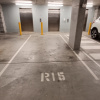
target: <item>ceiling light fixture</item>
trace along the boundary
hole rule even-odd
[[[86,5],[87,9],[89,7],[93,7],[93,5]]]
[[[33,5],[31,3],[27,4],[28,3],[16,3],[16,5]]]
[[[16,3],[14,4],[19,5],[32,5],[32,1],[16,1]]]
[[[89,7],[93,7],[93,3],[87,3],[86,7],[88,8]]]
[[[16,3],[21,3],[26,4],[29,3],[27,4],[32,4],[32,1],[16,1]]]
[[[93,5],[93,3],[87,3],[87,5]]]
[[[48,2],[48,4],[60,5],[63,5],[63,3],[58,2],[60,3],[56,2]]]
[[[58,4],[60,5],[54,4],[48,4],[48,6],[56,6],[54,7],[60,6],[64,6],[62,5]]]

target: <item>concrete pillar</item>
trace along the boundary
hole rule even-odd
[[[74,50],[79,50],[80,49],[80,45],[81,39],[83,29],[85,14],[87,0],[73,0],[72,9],[71,25],[70,30],[69,42],[69,46]]]

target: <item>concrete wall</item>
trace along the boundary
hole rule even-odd
[[[88,31],[89,26],[90,22],[93,22],[94,15],[95,9],[94,7],[90,8],[89,8],[88,12],[88,16],[86,28],[86,31]]]
[[[69,32],[70,31],[71,17],[71,13],[72,7],[70,6],[63,6],[60,10],[60,32]],[[69,20],[69,21],[68,22],[68,20]]]

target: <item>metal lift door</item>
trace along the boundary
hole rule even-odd
[[[28,8],[20,8],[20,17],[21,21],[22,31],[33,31],[33,22],[32,13],[32,9]]]
[[[48,30],[51,31],[59,31],[60,17],[60,9],[49,9],[48,12]]]

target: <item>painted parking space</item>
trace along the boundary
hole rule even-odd
[[[91,100],[91,98],[96,99],[99,97],[100,89],[98,86],[100,84],[98,79],[97,81],[96,77],[100,79],[100,73],[99,75],[100,70],[96,69],[93,70],[92,61],[90,63],[88,57],[82,55],[82,52],[73,52],[62,38],[58,35],[46,35],[42,36],[38,35],[32,35],[29,39],[25,45],[23,45],[21,49],[17,54],[4,72],[0,78],[0,96],[3,100],[7,99],[9,100],[13,98],[15,99],[13,100],[26,100],[30,99],[35,100],[46,100],[49,98],[53,100],[65,100],[66,97],[69,100],[73,100],[74,97],[75,99],[76,100],[80,99],[79,100],[83,99],[87,100]],[[85,60],[84,62],[81,60]],[[82,56],[82,58],[79,57]],[[80,56],[77,55],[79,54]],[[94,93],[96,92],[97,94]]]
[[[11,98],[10,94],[12,94],[12,98],[14,98],[14,100],[16,100],[20,98],[23,100],[32,99],[30,98],[34,99],[39,100],[37,99],[45,100],[48,98],[54,100],[58,99],[59,100],[66,98],[69,100],[72,100],[75,96],[76,98],[75,100],[83,98],[84,99],[83,95],[87,96],[84,98],[87,100],[87,97],[91,98],[90,96],[91,94],[92,98],[96,98],[98,97],[98,94],[100,92],[97,84],[95,84],[92,77],[80,62],[76,62],[70,63],[71,62],[65,63],[67,62],[62,62],[60,63],[39,63],[32,63],[26,64],[28,63],[18,64],[11,64],[5,74],[4,73],[1,79],[0,77],[0,96],[2,99],[3,100],[6,98],[10,99]],[[50,81],[48,81],[48,77],[45,78],[44,81],[41,82],[41,74],[43,74],[43,73],[47,76],[49,72],[50,77],[49,78]],[[63,76],[64,74],[64,78],[59,79],[59,76],[56,74],[60,71]],[[53,73],[52,75],[53,72],[55,76],[55,81],[52,77]],[[94,92],[94,90],[97,94],[95,96]],[[1,94],[3,94],[6,93],[6,96]],[[57,96],[54,95],[56,94]],[[89,95],[88,93],[89,91]]]
[[[5,63],[9,62],[9,61],[11,58],[16,52],[24,42],[27,38],[27,36],[25,35],[22,37],[21,37],[18,35],[3,35],[1,36],[0,37],[0,63]]]

